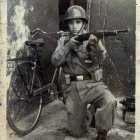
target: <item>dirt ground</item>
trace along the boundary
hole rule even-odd
[[[37,126],[36,127],[31,133],[23,137],[19,137],[19,136],[14,134],[12,130],[11,130],[8,125],[8,132],[9,140],[51,140],[95,140],[96,135],[96,130],[91,128],[89,131],[89,134],[88,134],[82,138],[77,139],[70,136],[67,130],[67,115],[64,104],[60,101],[57,99],[54,101],[44,106],[42,112],[40,119]],[[134,125],[124,123],[124,122],[119,119],[119,117],[117,117],[113,128],[109,133],[108,135],[108,139],[106,140],[133,140],[134,138]]]

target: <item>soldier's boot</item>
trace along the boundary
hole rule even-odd
[[[107,132],[102,132],[104,133],[98,133],[98,135],[96,139],[97,140],[106,140],[107,138]]]
[[[96,139],[97,140],[106,140],[107,138],[107,136],[104,136],[98,135]]]

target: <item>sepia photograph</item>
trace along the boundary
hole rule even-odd
[[[136,132],[140,133],[139,129],[136,130],[136,121],[138,126],[140,125],[136,119],[136,103],[139,96],[136,96],[138,84],[136,78],[139,73],[138,64],[136,67],[137,59],[139,63],[140,61],[137,56],[137,38],[136,34],[137,16],[137,10],[136,6],[139,6],[135,0],[57,0],[2,0],[0,10],[5,14],[0,14],[0,35],[1,36],[0,46],[0,134],[0,140],[93,140],[139,140],[140,137],[135,138]],[[3,134],[6,137],[1,137]]]

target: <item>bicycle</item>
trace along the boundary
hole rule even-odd
[[[25,42],[25,45],[31,49],[32,49],[33,53],[33,55],[29,57],[24,57],[20,58],[10,59],[7,61],[15,61],[15,66],[16,64],[14,71],[12,72],[10,85],[7,94],[7,120],[9,125],[16,134],[21,135],[26,135],[32,131],[36,126],[38,121],[41,114],[43,103],[43,97],[47,95],[49,102],[53,101],[58,95],[61,91],[58,92],[57,85],[55,84],[55,80],[58,73],[61,74],[61,69],[56,68],[53,74],[53,76],[51,80],[51,83],[47,84],[45,82],[44,76],[40,62],[39,52],[44,50],[42,50],[42,49],[45,43],[44,43],[43,39],[39,39],[35,40],[29,40]],[[40,29],[38,28],[32,32],[32,38],[38,33],[40,33],[46,35],[48,34]]]

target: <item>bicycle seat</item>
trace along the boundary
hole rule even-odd
[[[40,39],[34,40],[29,40],[25,41],[25,44],[32,47],[43,47],[41,46],[45,45],[45,43],[41,37]]]

